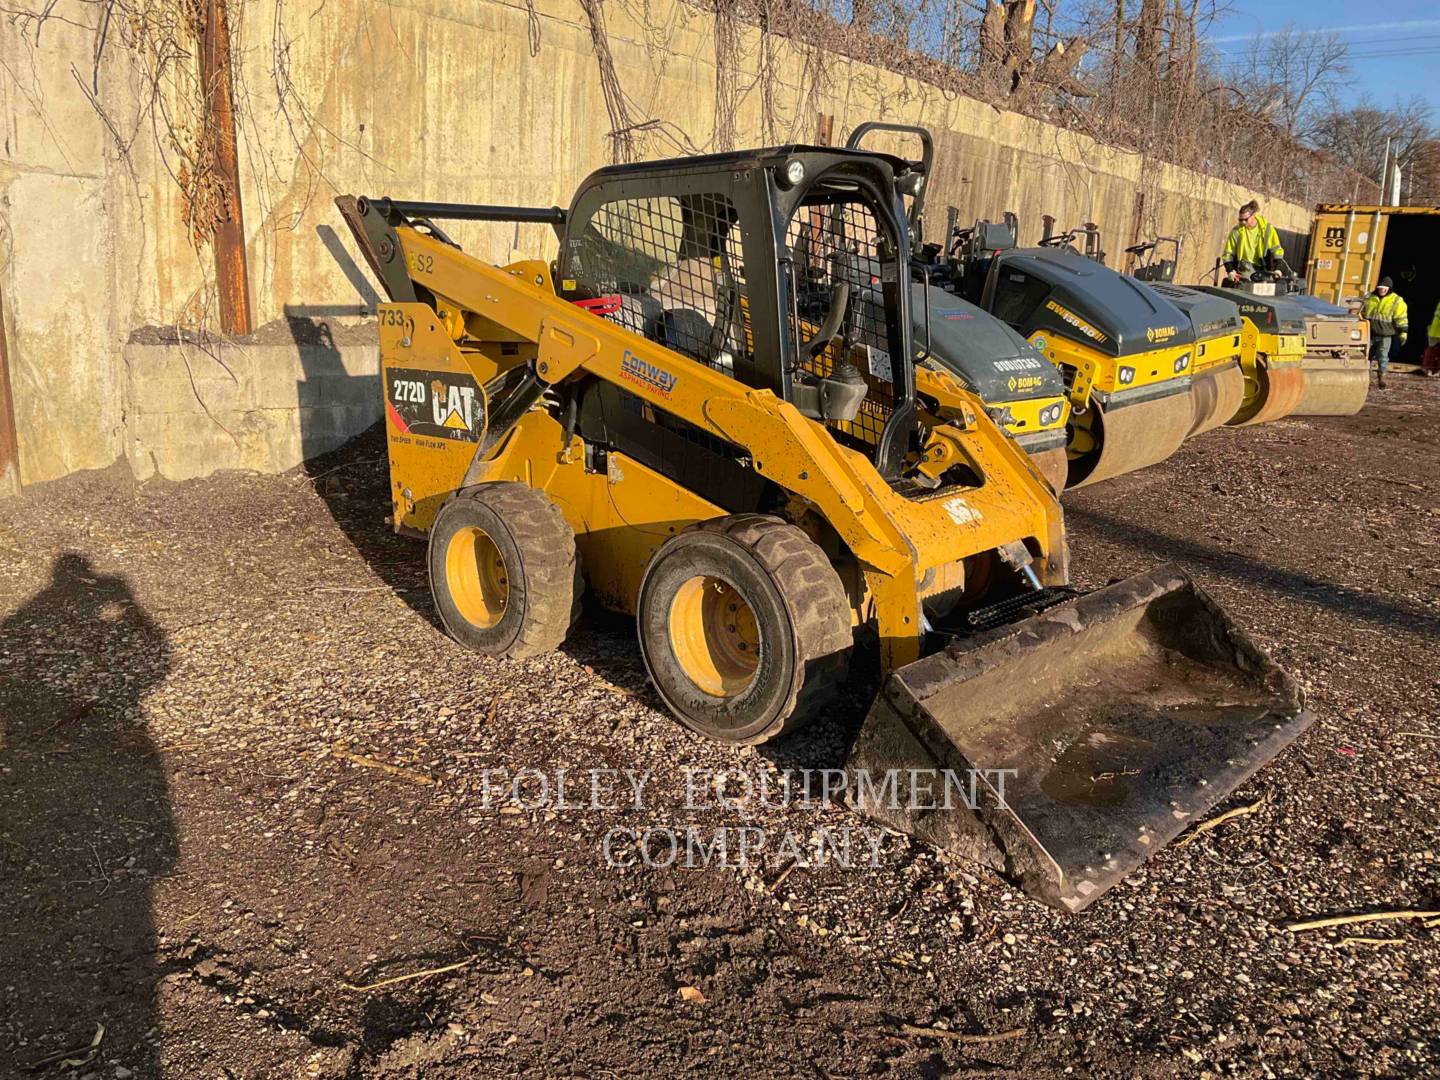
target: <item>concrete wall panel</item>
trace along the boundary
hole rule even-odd
[[[611,118],[587,18],[578,0],[535,0],[533,13],[511,0],[332,0],[318,7],[275,0],[231,0],[242,181],[255,323],[318,317],[340,326],[362,320],[376,298],[331,202],[344,192],[475,202],[564,205],[584,175],[611,160]],[[195,475],[208,466],[271,468],[307,449],[307,424],[331,430],[332,415],[314,419],[313,389],[280,366],[248,372],[245,402],[212,358],[199,354],[193,372],[211,411],[270,417],[245,450],[206,416],[194,392],[179,394],[172,369],[151,387],[125,368],[137,355],[126,343],[137,326],[215,324],[210,251],[195,244],[184,222],[184,202],[159,147],[141,136],[122,158],[70,70],[72,57],[91,55],[86,31],[52,21],[38,50],[14,33],[0,40],[0,56],[26,79],[0,79],[0,204],[5,238],[0,274],[11,331],[24,481],[33,482],[127,456],[142,474]],[[964,222],[1015,210],[1027,242],[1039,236],[1041,215],[1053,213],[1062,227],[1097,220],[1115,263],[1131,238],[1137,193],[1144,193],[1143,230],[1186,237],[1185,281],[1207,268],[1247,190],[1095,143],[1086,137],[849,60],[742,29],[733,77],[735,99],[718,104],[714,16],[669,0],[602,6],[618,88],[639,154],[652,157],[719,149],[717,113],[733,128],[735,145],[814,140],[820,114],[833,115],[837,141],[862,120],[880,118],[922,123],[936,132],[940,167],[930,197],[933,240],[953,204]],[[467,249],[494,261],[555,252],[554,232],[542,226],[470,224],[453,229]],[[122,49],[112,44],[99,99],[109,115],[134,122],[147,96]],[[1277,203],[1266,208],[1281,230],[1307,230],[1308,209]],[[59,11],[78,21],[92,8],[80,0],[60,0]],[[291,410],[287,447],[277,450],[276,417]]]

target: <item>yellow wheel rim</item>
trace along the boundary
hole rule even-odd
[[[703,692],[716,697],[732,697],[741,693],[753,682],[759,663],[759,633],[753,612],[738,590],[720,578],[702,575],[691,578],[680,586],[670,606],[669,631],[672,650],[685,675]]]
[[[1095,406],[1093,402],[1084,413],[1078,414],[1072,413],[1072,427],[1066,452],[1071,461],[1093,453],[1098,449],[1099,442],[1094,430]]]
[[[446,551],[445,567],[447,588],[458,612],[468,622],[481,629],[490,628],[500,621],[505,612],[509,596],[508,576],[503,558],[491,537],[478,527],[469,526],[460,528],[450,539]]]

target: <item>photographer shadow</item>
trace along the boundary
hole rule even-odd
[[[58,555],[48,585],[0,624],[0,871],[6,883],[0,904],[0,1055],[31,1071],[66,1061],[116,1061],[140,1078],[158,1075],[156,986],[160,973],[152,895],[155,881],[173,868],[178,850],[164,761],[147,731],[142,702],[171,670],[168,636],[142,609],[124,578],[99,572],[79,553]]]

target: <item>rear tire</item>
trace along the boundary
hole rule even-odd
[[[527,658],[558,648],[578,614],[583,588],[574,534],[558,507],[544,493],[515,482],[498,482],[464,491],[440,510],[430,534],[427,561],[434,605],[447,632],[458,642],[484,655]]]
[[[822,550],[800,529],[775,517],[741,514],[703,522],[669,539],[653,556],[641,586],[637,608],[637,627],[642,658],[663,701],[684,724],[709,738],[736,744],[760,743],[803,725],[834,697],[847,671],[852,638],[850,607],[842,583]]]

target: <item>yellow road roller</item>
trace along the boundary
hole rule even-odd
[[[1244,348],[1245,323],[1235,302],[1172,283],[1180,252],[1180,238],[1162,236],[1124,249],[1138,260],[1132,275],[1183,311],[1191,324],[1196,347],[1192,369],[1191,400],[1194,408],[1190,438],[1225,424],[1240,411],[1245,399]]]
[[[663,705],[692,730],[728,743],[759,743],[826,714],[858,649],[877,650],[883,682],[848,761],[848,793],[859,810],[986,862],[1065,911],[1084,908],[1253,773],[1309,724],[1299,688],[1185,575],[1166,567],[1082,596],[1069,589],[1062,513],[1055,492],[974,395],[955,385],[956,406],[940,417],[916,390],[909,230],[898,197],[912,181],[911,162],[887,155],[800,145],[602,168],[583,182],[566,210],[341,197],[336,203],[388,298],[377,314],[394,528],[423,539],[436,615],[456,642],[486,656],[525,658],[563,645],[584,595],[635,619],[639,653]],[[465,253],[447,233],[451,220],[552,223],[560,237],[557,257],[496,266]],[[863,258],[879,266],[878,303],[857,303],[853,267]],[[931,801],[913,797],[928,775]]]
[[[1303,359],[1305,389],[1294,411],[1294,415],[1352,415],[1363,407],[1367,399],[1370,380],[1369,347],[1370,342],[1369,323],[1355,312],[1298,290],[1301,283],[1291,278],[1296,290],[1284,294],[1305,311],[1306,349]]]
[[[952,233],[949,255],[954,289],[1011,326],[1064,373],[1071,410],[1068,438],[1068,487],[1083,486],[1158,463],[1176,451],[1193,427],[1195,411],[1190,392],[1195,349],[1191,322],[1176,306],[1131,278],[1104,266],[1093,250],[1090,256],[1074,247],[1075,231],[1046,238],[1039,248],[1017,248],[1018,221],[1008,213],[1001,224],[984,221]],[[1086,246],[1098,245],[1098,232],[1086,229]]]
[[[1202,291],[1235,302],[1245,322],[1242,334],[1242,368],[1245,379],[1245,392],[1241,407],[1227,423],[1235,427],[1264,423],[1293,414],[1305,393],[1304,357],[1306,350],[1305,311],[1288,298],[1276,294],[1273,275],[1258,271],[1236,284],[1222,287],[1202,285],[1197,287]]]

